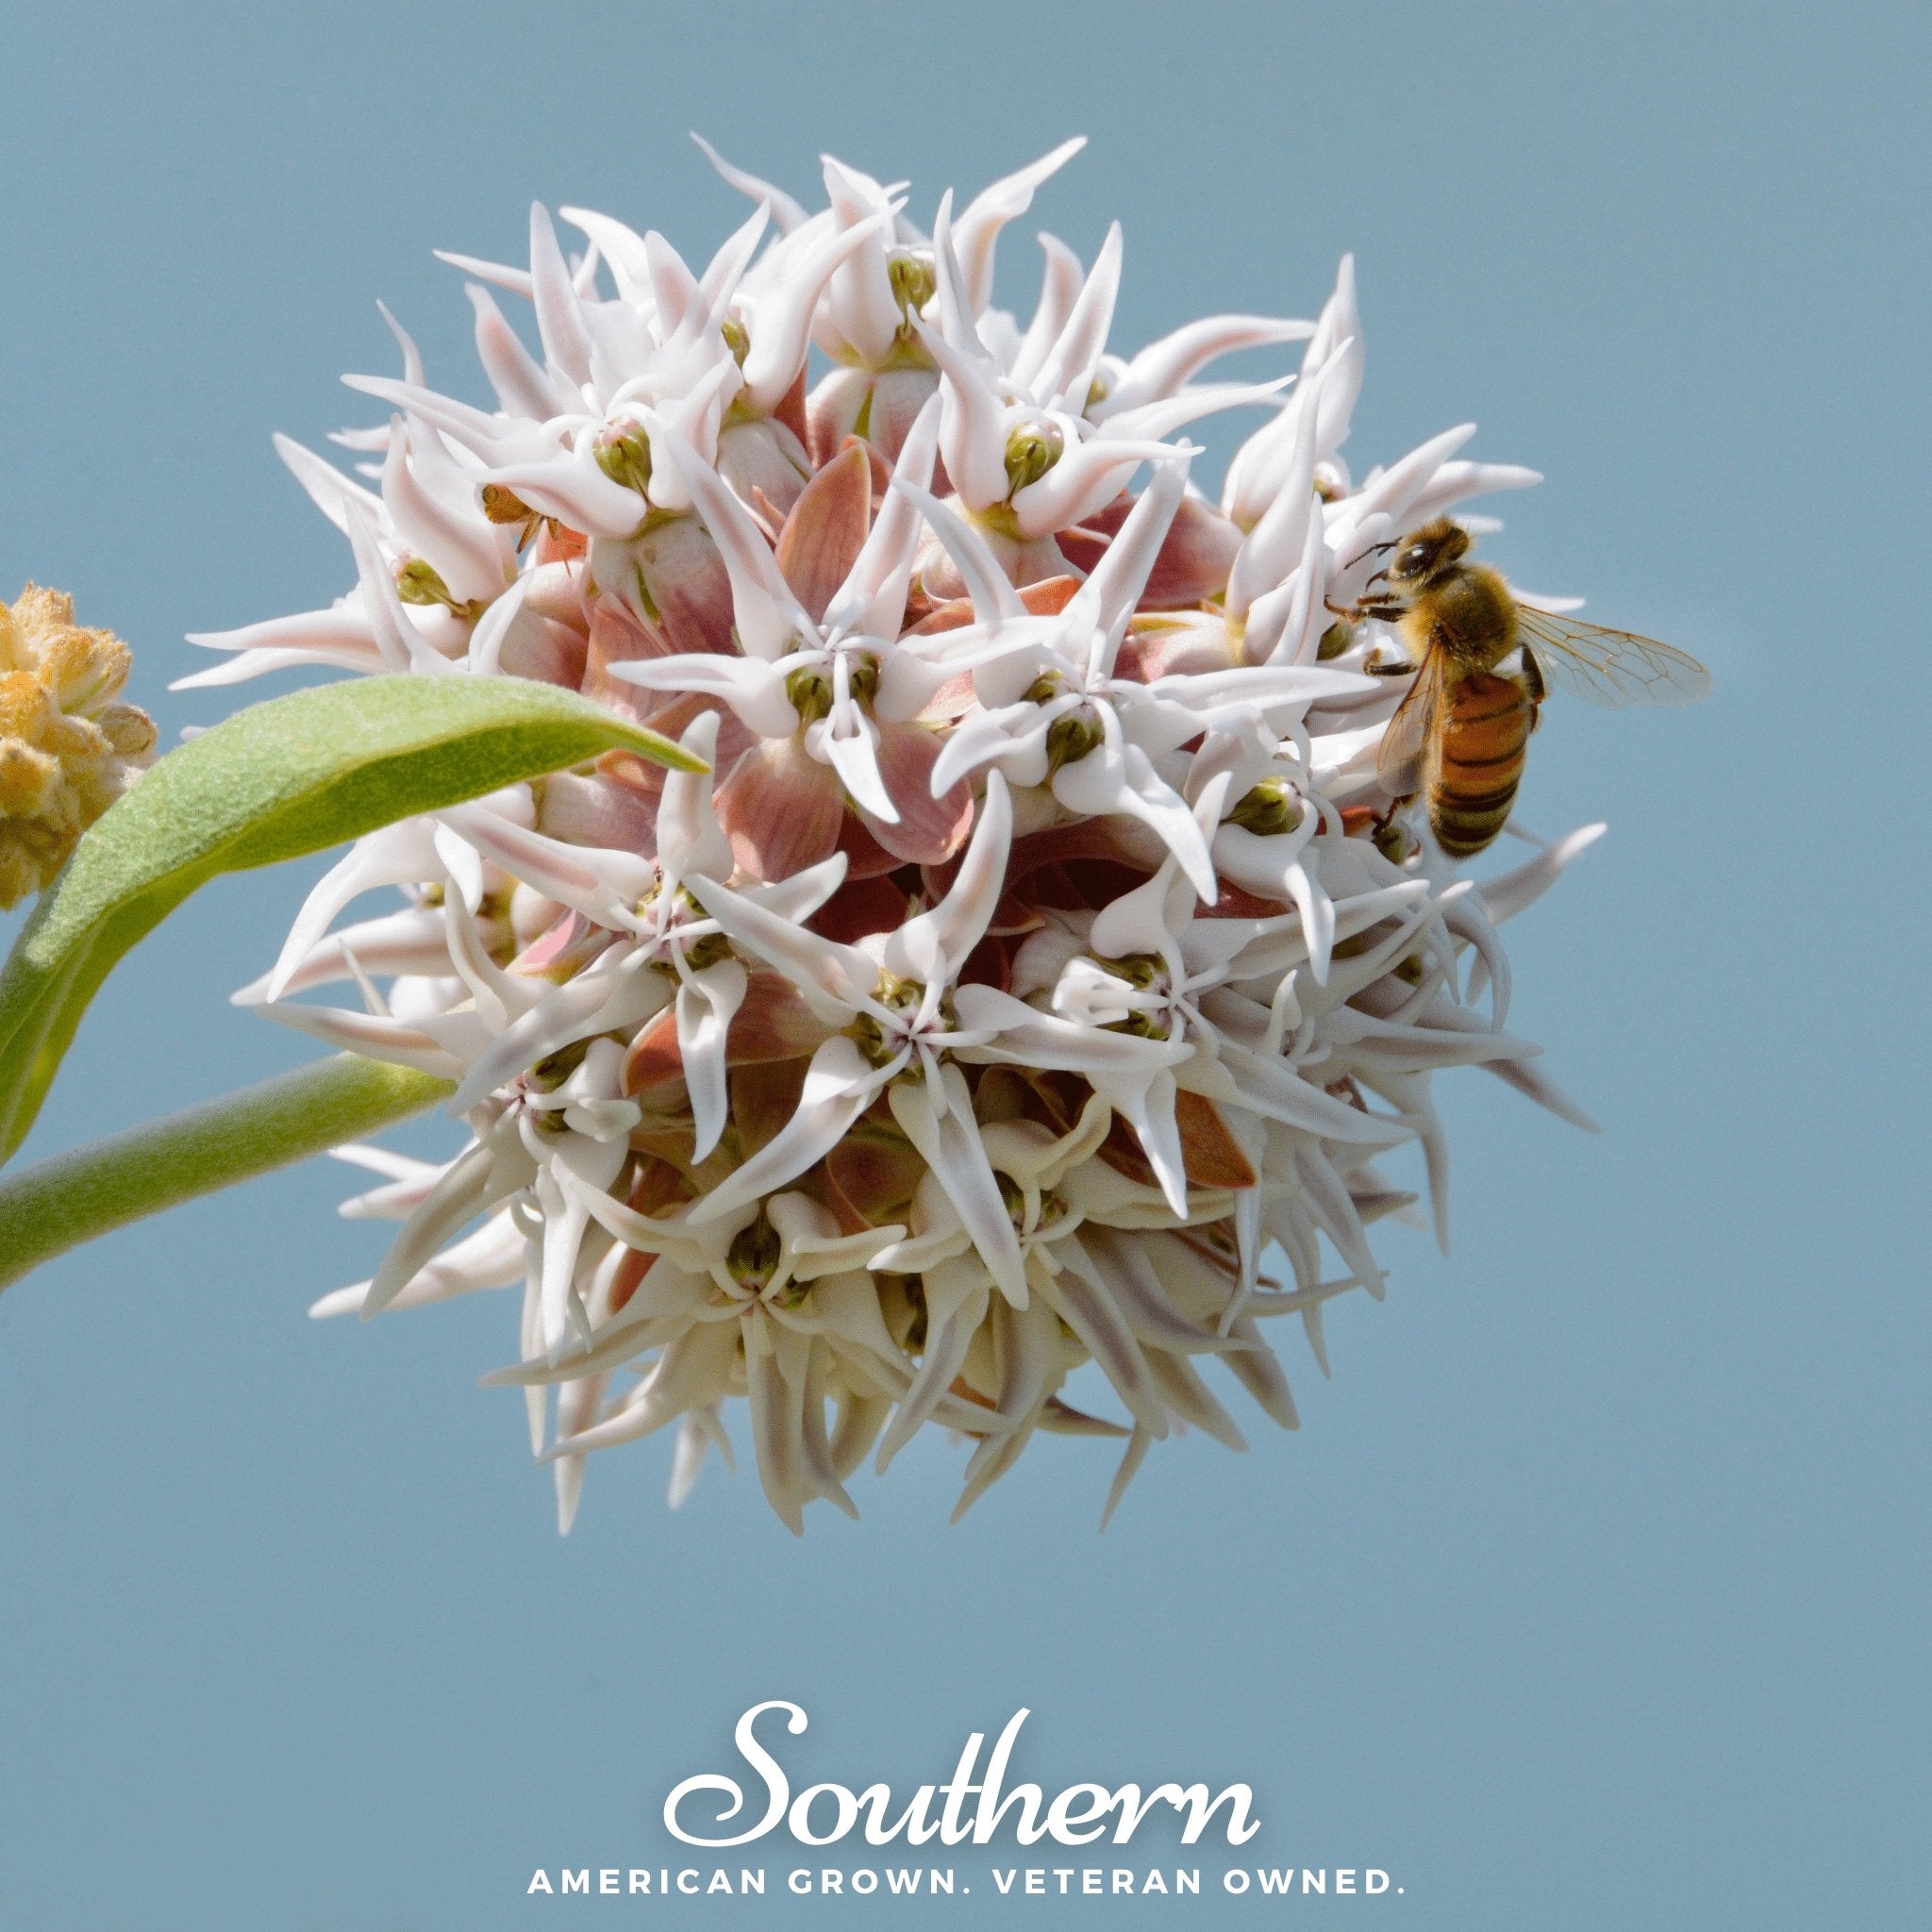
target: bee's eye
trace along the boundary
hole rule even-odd
[[[1396,574],[1407,576],[1416,575],[1425,568],[1429,554],[1427,546],[1414,543],[1399,554],[1394,567]]]

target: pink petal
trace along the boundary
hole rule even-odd
[[[894,471],[875,450],[854,440],[855,445],[867,450],[873,501],[879,508],[851,569],[825,608],[833,628],[892,639],[903,629],[912,574],[923,531],[923,520],[914,503],[891,488]],[[931,481],[937,448],[938,408],[935,403],[923,411],[900,454],[896,472],[922,487]]]
[[[884,1083],[883,1072],[870,1067],[852,1041],[834,1035],[814,1053],[794,1115],[763,1147],[698,1201],[690,1216],[693,1224],[714,1220],[755,1201],[804,1173],[841,1141]]]
[[[753,877],[768,881],[785,878],[828,858],[837,849],[845,814],[843,795],[834,772],[807,755],[797,734],[787,738],[762,740],[741,757],[716,793],[716,814],[730,839],[738,864]]]
[[[703,692],[654,693],[628,687],[638,721],[653,730],[680,741],[696,718],[716,706],[716,699]],[[710,760],[715,773],[725,774],[758,739],[728,708],[720,709],[718,746]],[[639,759],[636,765],[647,789],[659,789],[666,774],[663,768]]]
[[[587,657],[585,633],[525,608],[515,612],[500,639],[495,653],[495,669],[503,675],[522,677],[575,689],[583,688]]]
[[[803,490],[787,517],[776,548],[777,566],[811,618],[819,620],[852,569],[865,542],[872,520],[872,477],[870,461],[863,445],[855,441],[824,466]]]
[[[540,526],[540,533],[529,554],[532,560],[538,567],[573,563],[585,557],[589,542],[584,534],[562,525],[546,523]]]
[[[1011,892],[1023,882],[1040,870],[1093,858],[1134,867],[1135,873],[1144,875],[1148,868],[1135,859],[1112,824],[1107,820],[1091,820],[1025,836],[1014,841],[1008,858],[1007,886]]]
[[[887,971],[924,982],[952,978],[985,934],[1000,898],[1011,843],[1012,809],[1004,779],[996,770],[989,774],[986,793],[969,846],[946,893],[932,909],[900,924],[888,940],[884,957]]]
[[[943,596],[950,598],[962,593],[971,598],[976,621],[991,625],[1024,614],[1005,565],[974,523],[937,497],[904,479],[896,479],[894,488],[917,505],[936,541],[923,553],[922,578],[944,583]]]
[[[762,492],[777,508],[781,518],[801,493],[810,474],[809,461],[802,442],[787,425],[770,417],[750,422],[728,424],[718,434],[716,464],[719,473],[738,494],[749,500],[755,490]]]
[[[734,610],[729,575],[714,542],[695,517],[677,517],[644,534],[631,548],[649,595],[658,612],[660,627],[675,651],[736,652],[732,632]]]
[[[1141,608],[1183,608],[1217,596],[1226,588],[1229,571],[1243,540],[1240,527],[1203,500],[1185,496],[1158,555],[1140,601]],[[1075,531],[1059,533],[1058,543],[1081,567],[1091,572],[1104,549],[1104,542],[1079,545],[1082,533],[1108,540],[1117,533],[1135,499],[1124,494],[1085,519]]]
[[[1112,539],[1100,525],[1109,511],[1104,510],[1087,518],[1085,523],[1071,526],[1057,533],[1054,541],[1067,562],[1084,576],[1091,574],[1107,552]],[[1115,500],[1124,507],[1130,506],[1132,498],[1124,497]]]
[[[733,1018],[727,1041],[727,1062],[735,1066],[808,1058],[826,1037],[825,1025],[813,1015],[791,980],[779,973],[754,970],[743,1002]]]
[[[802,449],[807,449],[809,461],[809,441],[807,410],[806,372],[802,366],[792,384],[772,411],[773,420],[781,423],[791,431]]]
[[[1018,590],[1019,601],[1026,614],[1041,616],[1059,615],[1080,588],[1080,579],[1071,575],[1061,575],[1034,581]],[[939,605],[915,625],[910,634],[924,635],[968,626],[976,620],[971,599],[958,598]]]
[[[1232,643],[1224,626],[1218,621],[1155,629],[1144,633],[1129,631],[1116,658],[1115,673],[1121,678],[1148,684],[1162,676],[1216,673],[1235,668]]]
[[[601,772],[588,777],[564,772],[551,776],[542,786],[537,827],[546,835],[572,843],[648,854],[656,850],[657,795],[616,774]]]
[[[650,1092],[683,1078],[683,1059],[677,1035],[675,1003],[663,1008],[641,1028],[631,1042],[623,1064],[622,1090],[627,1097]]]
[[[608,664],[673,655],[675,648],[661,628],[643,620],[619,601],[607,595],[598,597],[591,620],[586,661],[584,690],[602,696],[607,689],[635,698],[639,688],[602,678]]]
[[[863,424],[864,441],[889,464],[896,462],[911,426],[940,383],[937,370],[917,366],[872,373],[859,369],[835,369],[816,386],[804,407],[809,431],[806,439],[815,462],[827,461]]]
[[[855,878],[849,875],[846,880],[808,922],[811,929],[837,942],[850,943],[870,935],[891,931],[906,921],[908,906],[908,893],[884,874]]]
[[[587,631],[590,616],[590,591],[582,571],[560,564],[548,564],[525,570],[517,581],[523,594],[524,608],[582,633]]]
[[[828,1029],[812,1013],[789,978],[771,970],[753,970],[744,998],[731,1020],[726,1041],[726,1064],[733,1067],[808,1058],[828,1036]],[[661,1011],[639,1032],[625,1057],[622,1090],[628,1095],[646,1093],[685,1077],[677,1033],[675,1005]]]
[[[868,414],[874,381],[871,374],[858,368],[836,367],[813,388],[805,403],[808,430],[804,441],[815,464],[829,460],[854,433],[860,413]]]
[[[867,439],[889,462],[896,462],[908,434],[919,414],[939,389],[938,370],[915,367],[884,371],[874,379]]]
[[[866,880],[889,874],[904,861],[880,843],[866,822],[856,811],[848,809],[839,835],[838,849],[847,859],[846,878]]]
[[[511,970],[534,976],[541,974],[577,941],[583,940],[591,928],[591,922],[581,913],[566,910],[550,927],[534,941],[511,962]]]
[[[888,824],[862,813],[867,828],[883,848],[899,859],[923,864],[940,864],[959,849],[972,824],[974,812],[971,780],[962,777],[936,800],[931,794],[931,774],[941,746],[938,734],[924,726],[908,724],[880,724],[877,758],[883,781],[901,815],[897,824]]]
[[[916,715],[918,719],[927,723],[949,723],[958,719],[973,708],[977,699],[973,672],[969,669],[950,678],[937,690]]]
[[[1184,1152],[1187,1179],[1191,1186],[1209,1189],[1243,1189],[1256,1185],[1256,1174],[1213,1102],[1191,1091],[1181,1091],[1175,1096],[1175,1115]]]
[[[777,568],[769,541],[749,510],[714,469],[668,421],[646,409],[643,418],[657,460],[670,465],[690,493],[712,539],[730,583],[734,622],[742,650],[768,661],[774,660],[791,647],[791,637],[811,625]]]

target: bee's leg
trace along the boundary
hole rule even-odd
[[[1357,555],[1344,569],[1351,569],[1370,556],[1380,555],[1396,548],[1398,540],[1393,540],[1369,546]],[[1386,569],[1377,573],[1368,580],[1373,583],[1378,577],[1386,575]]]
[[[1392,863],[1400,865],[1418,848],[1405,827],[1397,823],[1397,815],[1407,809],[1419,794],[1413,792],[1393,800],[1380,814],[1371,821],[1371,840],[1380,853]]]
[[[1368,662],[1362,667],[1367,675],[1393,677],[1412,675],[1418,668],[1413,662],[1403,661],[1395,663]]]
[[[1379,619],[1392,624],[1407,613],[1408,607],[1405,601],[1390,595],[1381,594],[1371,596],[1365,595],[1350,606],[1343,607],[1324,598],[1324,608],[1339,618],[1350,624],[1357,624],[1370,619]]]
[[[1540,720],[1541,708],[1546,697],[1546,685],[1536,658],[1528,645],[1521,647],[1522,667],[1525,690],[1532,706],[1531,730],[1536,729]]]

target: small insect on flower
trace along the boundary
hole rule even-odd
[[[516,550],[520,557],[541,531],[554,546],[562,545],[567,553],[581,551],[582,545],[573,533],[566,533],[558,520],[537,511],[505,486],[487,482],[480,487],[479,499],[482,514],[491,525],[514,527],[517,531]],[[411,596],[404,591],[405,602],[447,602],[446,596]]]
[[[132,661],[126,645],[109,632],[75,625],[71,596],[28,584],[11,608],[0,603],[0,911],[46,887],[65,863],[81,834],[123,793],[153,758],[157,731],[146,712],[118,701]]]
[[[1685,704],[1705,695],[1711,684],[1707,670],[1688,655],[1655,640],[1562,616],[1518,601],[1498,571],[1465,559],[1472,540],[1463,525],[1441,516],[1401,539],[1384,573],[1388,593],[1365,595],[1343,618],[1392,618],[1412,657],[1391,673],[1414,673],[1414,682],[1384,734],[1378,755],[1378,778],[1397,808],[1425,793],[1431,828],[1444,851],[1458,858],[1478,855],[1499,836],[1508,817],[1549,679],[1599,706]],[[1519,657],[1519,671],[1501,669],[1513,655]]]

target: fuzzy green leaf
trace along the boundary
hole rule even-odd
[[[305,690],[244,709],[167,755],[83,836],[68,866],[42,898],[0,974],[0,1161],[9,1158],[25,1137],[90,1000],[118,959],[199,886],[217,874],[307,856],[416,813],[434,810],[620,749],[683,770],[704,767],[676,745],[566,690],[522,679],[391,675]]]

